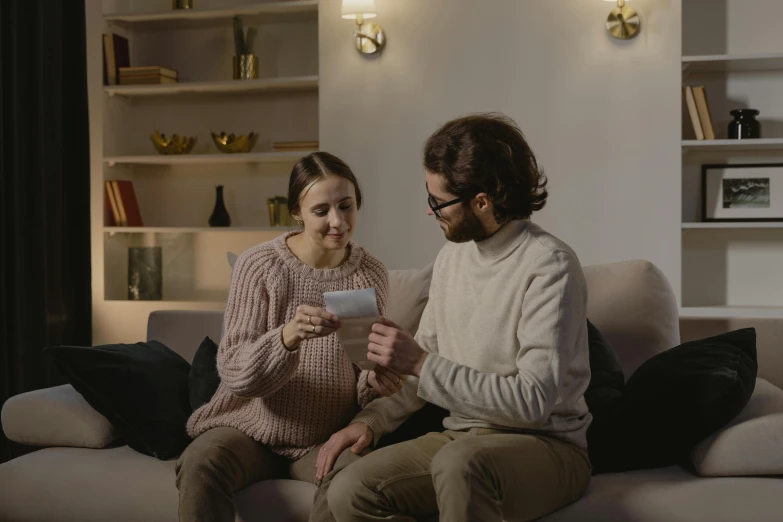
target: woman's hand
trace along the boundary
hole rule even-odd
[[[376,366],[368,375],[367,380],[371,387],[383,397],[388,397],[401,390],[404,385],[406,377],[401,377],[389,370],[381,366]]]
[[[295,350],[303,340],[327,336],[333,333],[339,329],[341,325],[338,317],[321,308],[304,305],[297,306],[295,317],[284,326],[282,333],[283,342],[286,348],[290,350]]]

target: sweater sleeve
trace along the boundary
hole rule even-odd
[[[382,317],[386,317],[388,312],[388,296],[389,290],[388,271],[382,263],[373,257],[366,255],[367,272],[367,276],[372,286],[376,291],[376,297],[379,311]],[[372,401],[381,396],[376,392],[368,382],[369,371],[363,369],[357,376],[357,401],[360,408],[364,408]]]
[[[275,277],[268,277],[271,263],[257,252],[248,251],[237,259],[225,314],[226,329],[218,351],[217,366],[221,382],[235,395],[245,398],[268,396],[281,388],[293,377],[299,362],[299,350],[289,351],[282,342],[282,325],[268,325],[270,299],[266,281],[274,281]]]
[[[554,251],[542,255],[535,263],[524,294],[517,334],[519,349],[516,359],[517,373],[507,376],[480,372],[469,367],[455,363],[435,354],[428,357],[422,371],[418,393],[419,397],[454,412],[474,418],[483,419],[495,424],[517,428],[529,428],[539,426],[547,421],[558,398],[558,393],[569,367],[581,348],[577,341],[581,328],[585,327],[587,292],[583,273],[578,261],[566,251]]]

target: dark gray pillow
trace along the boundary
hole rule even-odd
[[[191,365],[188,380],[189,399],[192,410],[194,410],[209,402],[220,384],[220,378],[217,371],[216,356],[217,358],[218,345],[208,337],[205,337],[195,354]]]

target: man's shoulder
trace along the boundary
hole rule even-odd
[[[519,250],[519,254],[525,258],[528,263],[538,264],[539,263],[546,263],[558,258],[566,262],[580,265],[579,258],[572,248],[563,240],[545,230],[537,224],[530,222],[527,234],[524,239],[525,244],[523,248]]]

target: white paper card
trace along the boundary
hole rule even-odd
[[[351,361],[361,366],[367,362],[367,346],[369,342],[368,338],[373,324],[382,320],[377,305],[375,288],[347,291],[329,292],[323,293],[327,311],[339,316],[342,326],[337,332],[338,338],[343,348]]]

